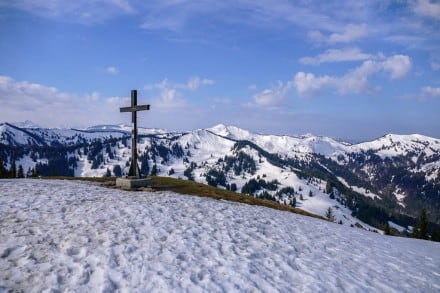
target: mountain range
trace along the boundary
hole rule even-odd
[[[367,229],[383,229],[388,223],[396,233],[407,233],[416,222],[421,210],[426,210],[432,230],[440,223],[440,139],[415,134],[409,135],[388,134],[372,141],[353,144],[338,141],[328,137],[310,135],[298,136],[257,134],[237,127],[219,124],[211,128],[182,132],[171,132],[161,129],[139,128],[138,150],[141,173],[145,175],[159,175],[192,180],[286,204],[290,204],[316,214],[331,216],[332,220],[344,225],[361,226]],[[128,173],[131,152],[130,125],[100,125],[82,129],[46,129],[27,121],[26,123],[0,123],[0,158],[5,170],[17,170],[21,167],[25,176],[45,176],[52,175],[97,177],[108,176],[120,176]]]

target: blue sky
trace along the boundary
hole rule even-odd
[[[179,131],[209,127],[219,123],[234,125],[257,132],[279,134],[298,134],[311,133],[354,141],[372,139],[387,133],[419,133],[440,138],[440,2],[429,0],[397,1],[289,1],[275,0],[195,1],[175,0],[147,1],[125,0],[92,1],[42,0],[0,0],[0,121],[17,121],[30,120],[43,126],[62,126],[83,127],[99,124],[130,123],[128,113],[119,113],[119,107],[129,105],[130,89],[139,89],[139,103],[151,103],[151,111],[139,114],[139,125]]]

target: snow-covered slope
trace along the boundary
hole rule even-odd
[[[411,239],[385,236],[272,209],[163,192],[128,192],[103,188],[93,184],[68,181],[34,180],[0,180],[0,290],[33,292],[50,291],[100,292],[105,291],[156,292],[278,292],[440,292],[440,243]]]

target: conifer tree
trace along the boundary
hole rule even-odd
[[[237,187],[236,183],[232,183],[231,186],[230,190],[235,192],[236,190],[237,192]]]
[[[157,176],[157,167],[155,163],[152,168],[151,175],[152,176]]]
[[[335,221],[335,219],[333,211],[331,207],[329,207],[326,212],[326,218],[333,222]]]
[[[17,178],[24,178],[24,171],[22,165],[19,165],[18,171]]]
[[[290,201],[290,206],[295,207],[296,207],[296,198],[294,197],[292,197]]]
[[[433,241],[440,242],[440,226],[437,226],[436,230],[435,231],[432,236],[431,240]]]
[[[333,187],[330,181],[327,181],[325,189],[325,193],[330,194],[332,191]]]
[[[391,235],[391,229],[389,225],[388,221],[387,221],[384,228],[384,234],[387,235]]]
[[[16,171],[16,167],[15,160],[12,160],[11,167],[9,171],[9,178],[16,178],[17,173]]]
[[[425,239],[429,239],[428,228],[428,221],[426,211],[427,210],[423,209],[422,210],[420,214],[419,221],[415,226],[413,232],[413,236],[414,238]]]
[[[4,164],[2,159],[0,156],[0,178],[4,178],[7,177],[7,171],[5,167],[4,168]]]
[[[114,165],[113,170],[114,173],[116,177],[118,177],[122,176],[122,170],[120,166],[121,165]]]

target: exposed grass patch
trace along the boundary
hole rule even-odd
[[[100,183],[109,182],[109,183],[114,182],[116,181],[116,177],[77,177],[57,176],[44,176],[46,177],[34,178],[29,178],[32,179],[46,179],[65,180],[72,180],[81,181],[96,182]]]
[[[197,196],[213,198],[214,199],[221,200],[219,199],[253,205],[263,206],[284,211],[289,211],[294,213],[326,220],[328,220],[322,217],[291,206],[283,205],[273,201],[259,199],[251,196],[230,191],[199,183],[193,181],[177,179],[168,177],[164,177],[152,176],[152,188],[156,190],[166,190],[178,193]]]

